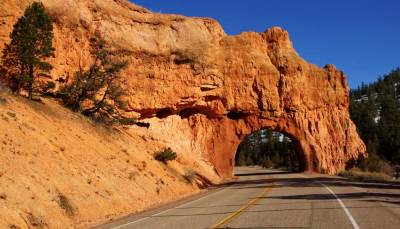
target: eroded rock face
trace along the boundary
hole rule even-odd
[[[163,126],[190,128],[190,134],[177,128],[177,134],[185,134],[182,139],[187,139],[193,149],[200,150],[206,160],[212,163],[222,177],[231,177],[236,149],[243,136],[262,128],[269,128],[290,135],[297,143],[302,156],[302,165],[304,170],[333,174],[343,169],[347,160],[365,153],[365,145],[359,137],[348,113],[349,99],[348,95],[349,89],[344,74],[331,65],[320,68],[303,60],[293,48],[287,32],[279,27],[273,27],[262,33],[248,32],[235,36],[228,36],[216,21],[206,18],[190,18],[182,16],[157,14],[123,0],[42,0],[55,22],[55,38],[56,58],[51,60],[55,68],[52,73],[54,79],[62,78],[73,80],[73,74],[80,66],[89,66],[91,59],[89,50],[90,38],[94,33],[100,33],[110,45],[122,53],[130,63],[123,75],[127,80],[129,110],[125,112],[158,126],[162,120],[174,115],[181,117],[172,122],[164,121]],[[0,23],[0,47],[9,40],[8,36],[16,20],[31,1],[10,0],[1,2]],[[164,136],[167,143],[169,136]]]

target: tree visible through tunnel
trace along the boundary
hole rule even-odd
[[[253,133],[245,137],[238,147],[235,158],[235,162],[236,166],[245,166],[258,165],[267,168],[279,168],[294,171],[300,171],[300,163],[296,142],[289,137],[279,132],[276,132],[269,129],[263,129]]]

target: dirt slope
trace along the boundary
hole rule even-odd
[[[71,112],[51,100],[45,100],[44,104],[28,101],[23,98],[11,96],[7,93],[0,92],[0,228],[15,226],[26,228],[34,226],[47,228],[85,227],[94,223],[103,221],[132,212],[139,211],[149,206],[182,197],[199,190],[198,186],[189,184],[182,176],[189,167],[214,181],[219,181],[211,167],[195,154],[190,155],[179,153],[187,146],[177,143],[173,144],[162,139],[162,130],[149,130],[137,127],[118,131],[96,126],[84,117]],[[165,146],[170,146],[178,152],[178,161],[165,165],[154,160],[151,154]],[[173,122],[172,116],[168,122]]]

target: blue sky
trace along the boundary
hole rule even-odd
[[[394,68],[400,66],[400,0],[306,0],[302,1],[296,0],[163,0],[131,0],[137,4],[143,6],[155,12],[180,14],[191,16],[211,17],[218,20],[228,34],[237,34],[244,31],[254,31],[261,32],[274,25],[280,26],[288,30],[294,45],[299,54],[308,61],[323,67],[326,63],[332,63],[345,72],[351,87],[355,88],[363,82],[373,82],[377,77],[390,71]]]

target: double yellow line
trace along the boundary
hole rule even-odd
[[[254,198],[248,202],[243,206],[227,217],[223,219],[217,223],[210,227],[210,229],[215,229],[220,228],[225,224],[231,221],[236,218],[242,214],[249,208],[259,201],[260,199],[264,197],[272,190],[272,186],[268,186],[270,187],[265,188],[261,193]]]

